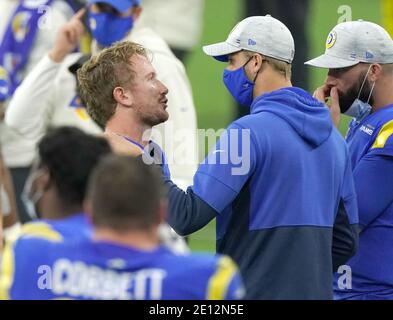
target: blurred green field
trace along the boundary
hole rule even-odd
[[[193,89],[195,102],[197,110],[199,128],[212,128],[217,129],[226,127],[233,119],[235,109],[233,101],[222,82],[222,70],[226,66],[202,54],[201,46],[207,44],[225,40],[229,32],[233,27],[243,16],[243,0],[205,0],[204,27],[200,46],[190,55],[186,65]],[[325,48],[325,41],[328,33],[337,22],[341,15],[338,11],[341,6],[345,5],[351,8],[353,20],[361,19],[381,23],[382,10],[380,0],[328,0],[310,0],[311,5],[308,24],[310,47],[309,57],[312,58],[322,53]],[[192,250],[201,251],[215,251],[215,226],[214,222],[191,236],[190,243]],[[325,70],[309,68],[311,79],[311,91],[323,83],[326,74]],[[345,133],[348,119],[343,120],[340,132]]]

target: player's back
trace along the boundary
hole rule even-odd
[[[87,238],[91,236],[92,229],[87,217],[84,213],[77,213],[64,218],[55,220],[51,219],[38,219],[28,223],[24,224],[21,230],[21,237],[35,237],[58,242],[63,241],[66,239],[72,239]]]
[[[51,242],[36,238],[22,238],[7,248],[4,254],[1,292],[4,298],[17,299],[99,299],[112,300],[123,299],[127,300],[208,299],[230,299],[241,298],[244,293],[241,280],[236,267],[229,258],[221,256],[217,257],[210,255],[176,255],[164,247],[159,247],[150,251],[142,250],[105,242],[96,242],[87,239],[62,243]]]

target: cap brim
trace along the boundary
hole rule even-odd
[[[361,61],[355,60],[344,59],[342,58],[333,56],[326,54],[324,54],[314,59],[305,62],[306,65],[314,66],[315,67],[331,69],[342,68],[353,66],[359,63]]]
[[[96,3],[104,3],[109,5],[116,9],[116,10],[120,12],[124,12],[128,10],[130,8],[134,6],[139,4],[140,1],[139,0],[135,1],[123,0],[89,0],[87,4],[88,5],[90,5]]]
[[[220,42],[222,43],[211,44],[213,45],[208,45],[203,47],[203,50],[206,55],[211,56],[220,61],[224,62],[228,61],[228,55],[237,52],[241,51],[242,49],[236,46],[230,44],[226,42]]]

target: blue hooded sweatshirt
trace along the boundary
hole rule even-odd
[[[194,177],[194,185],[184,193],[166,179],[169,190],[169,222],[178,233],[187,234],[195,232],[216,216],[217,252],[230,255],[238,264],[246,286],[248,299],[332,299],[332,271],[349,259],[356,251],[358,214],[350,161],[345,141],[333,126],[328,109],[300,88],[285,88],[257,97],[251,107],[251,114],[233,122],[221,136],[214,149],[200,166]]]

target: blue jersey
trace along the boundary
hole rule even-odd
[[[362,230],[359,239],[359,249],[357,253],[347,264],[352,269],[352,288],[340,286],[338,280],[345,274],[336,274],[334,284],[336,299],[393,299],[393,275],[392,271],[393,259],[393,250],[391,246],[393,242],[393,117],[393,105],[389,105],[361,119],[352,119],[346,139],[350,150],[356,190],[358,195],[359,219],[359,224]]]
[[[244,293],[241,280],[234,263],[228,257],[208,255],[176,255],[164,247],[158,247],[154,250],[146,251],[106,242],[96,242],[87,239],[62,243],[48,241],[36,238],[20,238],[13,244],[7,246],[4,253],[0,292],[1,298],[16,299],[75,299],[136,300],[207,299],[232,299],[241,298]]]
[[[169,222],[176,231],[185,234],[195,231],[216,216],[217,251],[232,257],[238,265],[244,277],[248,299],[332,299],[332,267],[349,259],[355,250],[357,240],[356,225],[358,221],[356,198],[349,155],[345,141],[333,127],[328,109],[300,88],[285,88],[261,96],[255,99],[251,107],[251,114],[235,121],[221,137],[216,146],[199,168],[194,178],[194,184],[184,195],[167,181],[169,188]]]
[[[82,213],[77,213],[62,219],[51,220],[45,219],[41,219],[33,221],[23,225],[21,231],[21,237],[35,237],[42,238],[47,240],[60,242],[68,239],[87,238],[91,236],[92,228],[90,224],[86,215]]]

